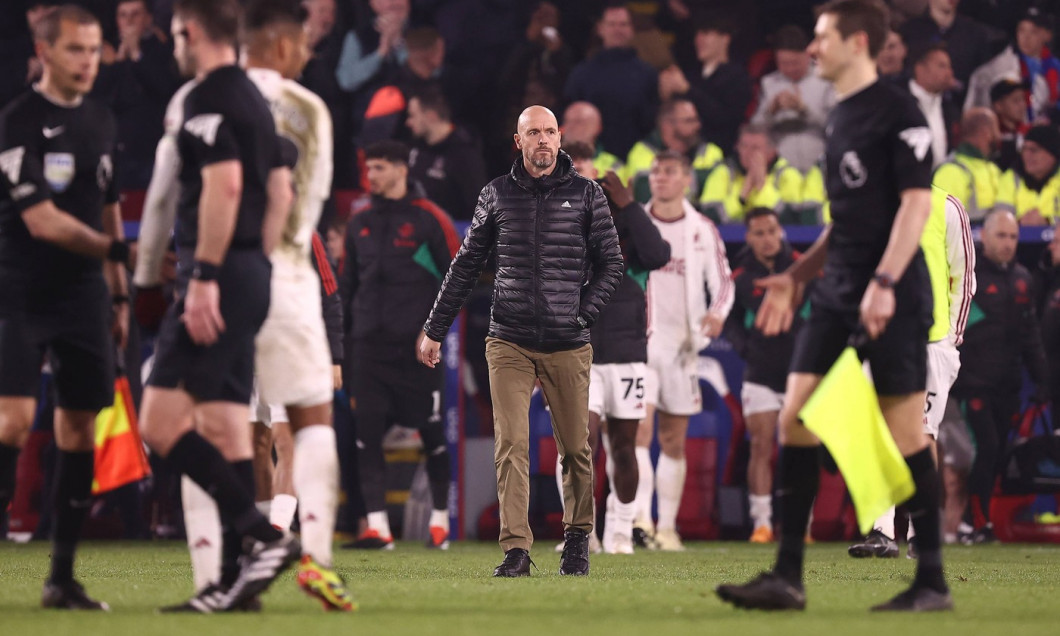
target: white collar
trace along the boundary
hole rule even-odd
[[[909,79],[909,87],[912,94],[919,102],[934,106],[936,103],[941,102],[942,95],[929,92],[918,84],[914,79]]]

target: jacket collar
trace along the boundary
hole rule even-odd
[[[552,173],[538,178],[532,177],[525,169],[522,155],[518,156],[513,164],[510,175],[519,187],[530,192],[535,192],[539,191],[546,192],[554,190],[571,179],[573,175],[573,163],[569,155],[561,149],[557,155],[555,168]]]

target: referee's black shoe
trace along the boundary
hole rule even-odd
[[[512,548],[505,552],[505,556],[501,564],[496,567],[493,574],[494,577],[499,577],[510,578],[528,576],[530,575],[530,566],[532,562],[529,556],[528,551],[520,548]]]
[[[874,528],[863,541],[852,545],[848,549],[848,553],[851,557],[858,558],[868,558],[872,557],[885,558],[897,558],[899,554],[899,548],[896,541],[879,530]]]
[[[250,553],[245,556],[237,579],[220,604],[219,611],[238,611],[250,599],[263,593],[280,574],[301,558],[301,545],[294,535],[286,534],[279,539],[268,543],[258,543]]]
[[[564,547],[561,557],[559,574],[564,575],[576,575],[583,576],[589,574],[589,534],[585,531],[574,527],[564,532]]]
[[[66,582],[47,581],[44,586],[41,598],[41,604],[42,608],[59,609],[87,610],[110,611],[107,603],[95,600],[89,597],[81,584],[73,580]]]
[[[886,602],[872,607],[871,611],[923,612],[938,611],[950,611],[954,609],[954,603],[949,592],[940,592],[930,588],[921,586],[913,586]]]
[[[806,605],[806,596],[802,587],[794,585],[772,572],[763,572],[747,583],[742,585],[728,584],[720,585],[714,590],[720,599],[739,608],[769,610],[804,610]]]

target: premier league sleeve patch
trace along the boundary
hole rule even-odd
[[[75,162],[73,153],[45,153],[43,162],[44,168],[44,176],[50,187],[55,193],[62,193],[70,186],[75,174]]]

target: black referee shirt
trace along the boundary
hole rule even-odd
[[[102,231],[103,205],[118,202],[112,163],[116,131],[114,117],[106,106],[88,97],[73,107],[56,104],[34,89],[18,97],[0,112],[0,251],[0,284],[5,289],[0,295],[0,307],[21,307],[28,299],[30,308],[62,301],[74,295],[73,289],[80,283],[96,279],[102,275],[102,262],[32,238],[21,216],[22,212],[46,200],[98,231]]]
[[[198,239],[199,204],[202,186],[201,170],[209,165],[234,159],[242,164],[242,192],[236,225],[231,244],[232,249],[260,247],[262,240],[261,230],[267,199],[267,181],[271,170],[284,165],[280,142],[268,104],[258,89],[242,70],[235,66],[224,66],[213,71],[188,93],[184,105],[184,122],[178,137],[178,147],[182,163],[180,178],[181,190],[175,236],[178,251],[194,249]]]
[[[825,275],[839,271],[851,277],[851,285],[844,285],[828,294],[841,305],[857,307],[865,287],[884,253],[900,203],[901,193],[908,189],[929,189],[931,185],[931,135],[924,117],[912,97],[885,83],[877,82],[839,102],[830,114],[826,130],[826,186],[833,222],[829,241]],[[827,289],[828,285],[818,285],[817,290]]]

